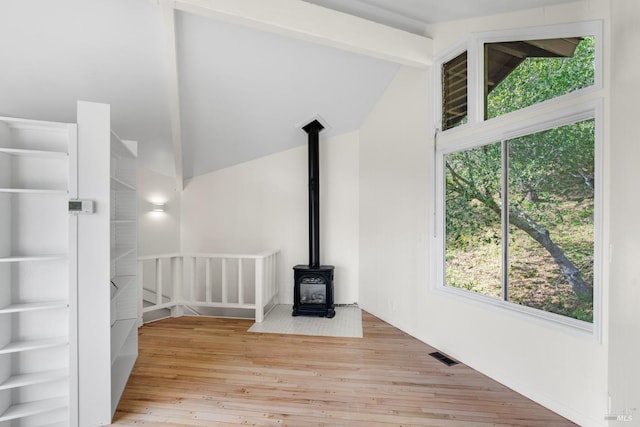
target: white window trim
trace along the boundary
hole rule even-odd
[[[442,104],[441,74],[442,64],[467,50],[468,60],[468,120],[466,124],[444,131],[436,131],[435,152],[435,216],[434,234],[436,245],[434,290],[443,294],[487,307],[496,307],[511,315],[559,328],[564,331],[590,337],[602,342],[602,309],[603,223],[603,100],[602,21],[592,21],[570,24],[529,28],[472,35],[467,42],[458,45],[448,51],[434,62],[435,93],[434,127],[441,130]],[[446,286],[444,281],[445,261],[445,220],[444,156],[449,153],[541,131],[591,118],[595,119],[595,169],[596,181],[594,215],[594,260],[593,323],[582,321],[457,288]],[[480,112],[484,111],[483,79],[484,43],[501,41],[583,36],[595,35],[595,72],[593,85],[486,121]]]
[[[539,117],[534,117],[522,122],[514,123],[501,134],[491,131],[467,137],[455,143],[436,150],[436,207],[436,256],[437,264],[436,269],[435,290],[454,297],[462,298],[467,301],[500,308],[506,312],[521,316],[525,315],[534,321],[559,326],[565,330],[593,336],[596,340],[601,341],[602,297],[602,276],[603,182],[602,164],[603,160],[603,104],[602,99],[567,108]],[[586,322],[549,312],[544,311],[446,285],[445,280],[445,185],[444,156],[449,153],[542,131],[592,118],[595,120],[595,175],[596,181],[594,213],[594,254],[593,323]]]
[[[595,36],[595,65],[594,82],[591,86],[568,93],[540,103],[544,104],[554,100],[564,100],[583,96],[587,93],[600,90],[603,86],[602,59],[602,21],[589,21],[576,23],[539,27],[533,27],[476,34],[471,37],[470,50],[477,54],[474,62],[468,61],[473,71],[469,77],[469,90],[473,89],[476,93],[471,96],[471,92],[468,93],[469,103],[474,105],[469,112],[469,122],[480,123],[484,121],[484,53],[484,44],[509,41],[517,41],[560,38],[565,37],[578,37]],[[535,104],[517,111],[523,111],[539,104]],[[508,116],[516,112],[502,115]],[[474,80],[470,81],[472,75]]]
[[[478,33],[471,34],[467,40],[459,43],[434,59],[434,122],[434,128],[443,135],[459,133],[463,129],[517,114],[523,111],[533,110],[540,105],[548,105],[553,102],[561,103],[574,99],[579,99],[589,94],[600,91],[603,87],[603,24],[601,20],[573,23]],[[484,44],[489,43],[520,40],[528,40],[570,37],[583,37],[586,36],[595,36],[595,65],[594,84],[586,88],[580,89],[558,97],[488,120],[484,120]],[[447,130],[442,131],[442,65],[464,52],[467,51],[468,70],[467,74],[468,84],[468,112],[467,123]]]
[[[442,86],[442,68],[444,64],[450,61],[466,51],[468,56],[469,54],[468,49],[470,44],[468,39],[466,41],[459,43],[446,51],[441,55],[434,59],[434,76],[435,82],[433,86],[434,90],[433,107],[433,111],[435,112],[433,125],[435,129],[442,129],[442,120],[443,110],[442,99],[443,95]],[[467,78],[469,78],[469,57],[467,57]]]

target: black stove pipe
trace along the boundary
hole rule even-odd
[[[319,132],[325,128],[318,120],[314,120],[302,128],[308,135],[308,167],[309,189],[309,266],[312,268],[320,268],[320,228],[319,221],[320,217],[319,206]]]

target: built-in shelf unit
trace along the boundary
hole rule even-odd
[[[79,162],[79,198],[94,201],[95,210],[93,215],[79,216],[78,243],[78,270],[81,285],[79,291],[79,339],[81,350],[79,357],[79,392],[80,425],[105,425],[110,423],[138,355],[138,330],[137,241],[137,163],[135,142],[122,140],[111,130],[109,105],[80,102],[78,114]],[[86,140],[92,144],[85,149],[81,144]],[[89,286],[82,286],[85,281]]]
[[[136,145],[129,141],[123,141],[113,132],[111,138],[110,169],[110,196],[111,300],[111,386],[112,414],[115,410],[137,357],[138,297],[138,288],[136,279],[137,265],[137,237],[136,233],[137,201],[136,185],[137,179]]]
[[[34,426],[38,425],[77,426],[76,407],[77,402],[76,277],[73,268],[76,249],[75,242],[71,237],[75,232],[75,219],[70,219],[67,210],[68,199],[76,194],[76,161],[77,125],[0,117],[0,426]]]
[[[110,128],[110,110],[109,105],[79,102],[77,123],[69,124],[0,117],[0,427],[59,426],[70,427],[109,425],[137,357],[138,310],[136,214],[136,143],[121,140]],[[78,201],[87,202],[93,209],[77,211]]]

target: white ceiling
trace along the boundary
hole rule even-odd
[[[396,28],[424,36],[429,24],[497,14],[513,11],[530,9],[563,3],[575,2],[577,0],[304,0],[304,1],[353,15]]]
[[[338,134],[358,129],[395,74],[399,65],[359,54],[182,12],[176,12],[175,26],[184,177],[187,178],[304,144],[307,138],[297,127],[318,113],[330,126],[324,134]],[[161,12],[156,0],[1,0],[0,27],[0,115],[73,122],[77,99],[111,104],[113,128],[122,138],[138,140],[141,165],[167,175],[175,175],[171,128],[170,65]],[[313,3],[421,35],[429,23],[567,2],[572,0],[307,0]]]
[[[358,129],[397,71],[398,65],[336,49],[212,20],[184,13],[177,14],[178,61],[180,65],[180,92],[181,96],[185,177],[193,176],[294,147],[306,142],[306,135],[298,128],[319,113],[329,126],[322,135],[340,134]]]
[[[94,101],[111,104],[112,127],[123,138],[139,141],[140,158],[144,165],[169,175],[174,174],[173,151],[171,145],[167,88],[166,55],[163,40],[163,27],[158,7],[143,0],[0,0],[0,116],[8,116],[67,122],[76,122],[76,100]]]

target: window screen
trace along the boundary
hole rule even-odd
[[[467,116],[467,53],[466,51],[442,65],[442,92],[443,96],[442,109],[442,130],[450,129],[466,122]]]

